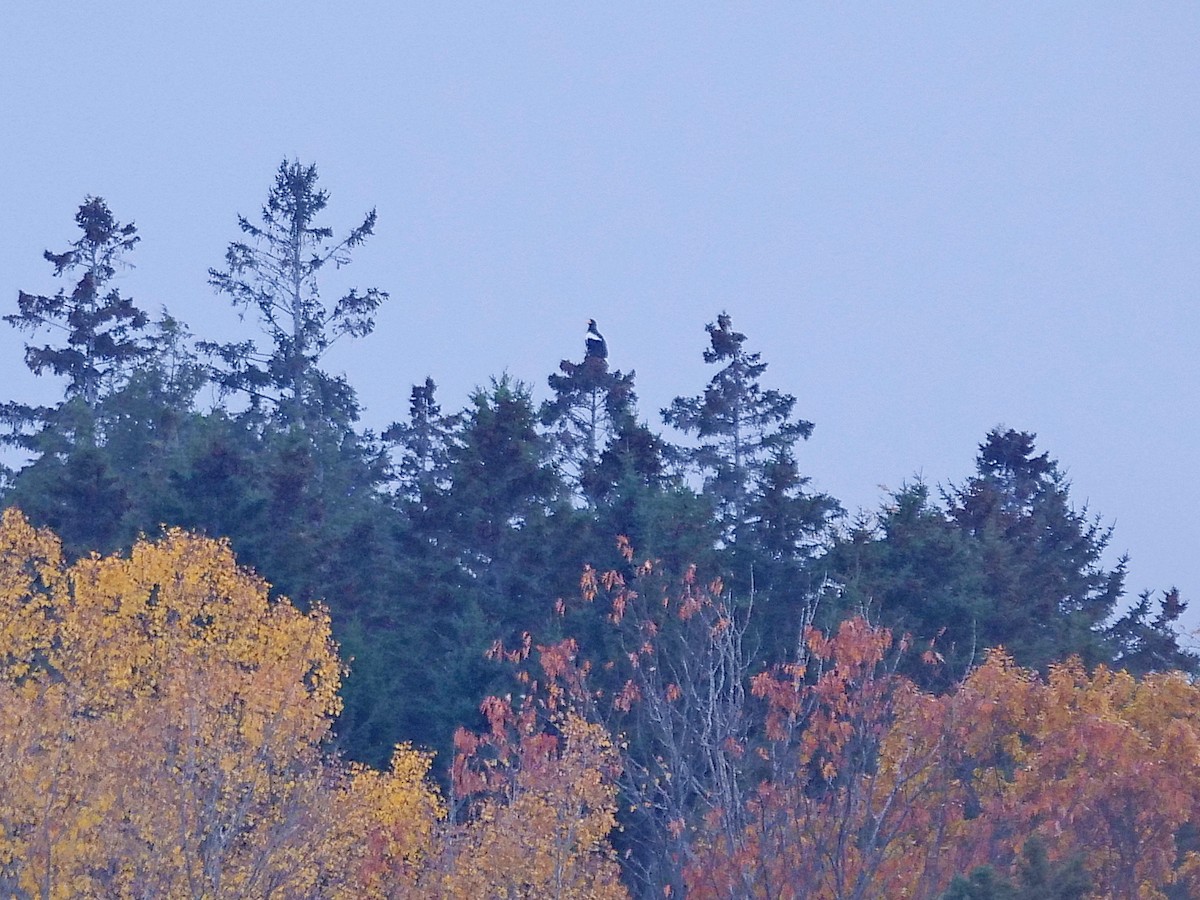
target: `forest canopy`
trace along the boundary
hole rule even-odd
[[[1191,681],[1200,663],[1177,630],[1187,602],[1174,588],[1126,593],[1126,560],[1107,561],[1112,528],[1073,500],[1062,468],[1031,433],[998,425],[982,437],[971,477],[936,488],[916,478],[852,521],[801,466],[815,427],[724,309],[696,337],[711,378],[649,420],[638,407],[636,372],[613,369],[595,321],[541,389],[503,375],[482,382],[462,410],[444,411],[432,377],[415,386],[382,435],[362,428],[355,387],[325,366],[330,345],[367,336],[389,294],[375,286],[326,297],[322,276],[370,250],[376,211],[343,233],[325,223],[328,200],[315,166],[283,160],[258,217],[239,216],[224,260],[209,270],[213,292],[245,313],[246,336],[224,344],[196,337],[167,310],[155,321],[115,281],[141,237],[97,196],[82,201],[66,249],[44,253],[59,289],[20,293],[5,321],[29,336],[25,360],[32,373],[61,383],[60,399],[43,407],[0,397],[0,437],[22,460],[3,473],[0,652],[8,777],[0,884],[15,896],[149,893],[307,896],[419,896],[435,884],[503,896],[791,896],[876,896],[903,884],[912,896],[1001,896],[1039,878],[1108,896],[1171,896],[1193,877],[1196,780]],[[945,843],[944,857],[896,852],[926,840]],[[1084,784],[1103,747],[1112,781]],[[853,833],[853,850],[820,842]],[[1124,819],[1112,797],[1140,807]],[[145,723],[132,744],[127,722]]]

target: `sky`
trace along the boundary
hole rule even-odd
[[[282,159],[315,163],[331,196],[326,223],[343,233],[377,208],[377,232],[325,286],[326,298],[354,285],[391,293],[371,337],[333,349],[326,366],[349,377],[375,430],[405,416],[410,385],[432,375],[445,410],[461,408],[473,388],[506,371],[542,396],[560,359],[581,357],[586,319],[597,318],[615,368],[635,371],[643,416],[652,423],[674,396],[699,394],[711,373],[701,359],[706,325],[724,310],[769,365],[764,383],[797,396],[797,412],[817,426],[798,456],[804,471],[851,512],[874,509],[908,479],[948,486],[970,476],[980,441],[997,424],[1033,432],[1070,477],[1072,499],[1113,527],[1113,554],[1129,553],[1129,593],[1177,585],[1194,606],[1188,624],[1200,627],[1200,489],[1196,476],[1200,259],[1200,3],[563,3],[231,2],[7,0],[0,29],[0,309],[15,313],[17,290],[49,294],[59,287],[41,253],[77,239],[73,215],[86,196],[99,195],[143,236],[119,287],[147,310],[168,309],[200,337],[225,340],[254,334],[206,281],[237,233],[236,215],[256,216]],[[0,323],[0,399],[51,400],[58,388],[22,366],[23,336]]]

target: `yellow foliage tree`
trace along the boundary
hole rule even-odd
[[[1002,750],[1000,757],[976,756],[975,782],[982,813],[963,828],[977,846],[995,842],[995,835],[1039,833],[1053,856],[1082,855],[1099,896],[1164,900],[1169,890],[1195,897],[1200,889],[1200,856],[1179,839],[1200,824],[1200,687],[1181,673],[1152,674],[1142,679],[1101,666],[1090,673],[1075,659],[1053,667],[1044,681],[1028,673],[1016,678],[1010,660],[996,652],[963,686],[981,701],[971,708],[993,710],[998,728],[976,729]]]
[[[559,717],[555,734],[537,728],[532,703],[514,711],[507,701],[492,698],[483,707],[492,728],[483,738],[460,731],[455,740],[459,753],[453,772],[456,790],[465,798],[466,822],[448,832],[433,884],[437,897],[542,898],[558,900],[618,900],[627,896],[608,836],[616,824],[616,790],[613,777],[618,764],[616,751],[604,729],[570,711]]]
[[[433,756],[406,745],[396,747],[389,773],[382,773],[367,766],[353,766],[350,791],[344,796],[345,822],[352,822],[363,856],[357,871],[357,892],[354,896],[363,900],[388,900],[429,895],[428,885],[444,835],[445,806],[427,780]]]
[[[0,895],[49,899],[86,896],[220,897],[319,896],[347,883],[346,854],[331,853],[330,841],[353,844],[335,817],[338,778],[319,753],[337,709],[340,668],[324,610],[301,613],[285,601],[270,602],[265,583],[237,566],[227,544],[170,531],[158,542],[139,542],[128,557],[92,557],[67,566],[52,533],[34,529],[13,509],[0,518]]]
[[[608,834],[614,825],[613,747],[602,729],[568,713],[559,717],[556,735],[537,729],[530,706],[515,714],[504,701],[491,701],[489,735],[460,738],[461,819],[453,822],[429,777],[431,756],[405,745],[397,748],[389,772],[345,764],[322,753],[339,703],[341,668],[324,609],[302,613],[285,600],[270,600],[266,583],[237,565],[227,544],[170,530],[159,541],[139,541],[127,556],[92,557],[67,565],[54,534],[34,528],[14,509],[0,516],[0,897],[45,900],[94,896],[140,898],[349,898],[492,897],[623,898]]]

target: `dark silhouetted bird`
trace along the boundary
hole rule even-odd
[[[594,319],[589,319],[586,335],[586,358],[593,358],[606,359],[608,354],[606,342],[604,338],[597,329],[596,323]]]

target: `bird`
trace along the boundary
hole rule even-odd
[[[586,358],[593,358],[606,359],[608,354],[606,342],[604,338],[598,330],[594,319],[589,319],[586,335]]]

